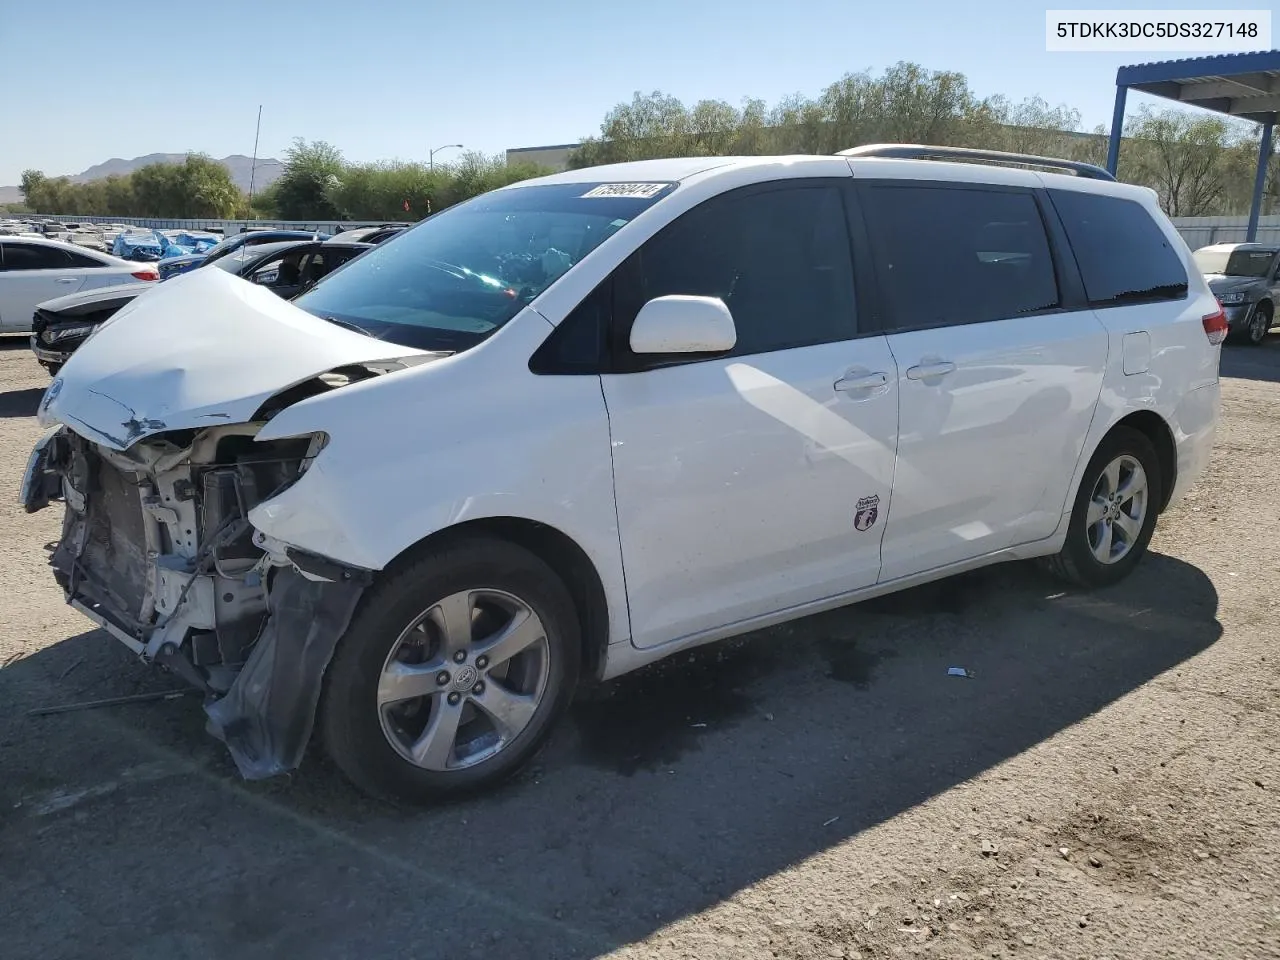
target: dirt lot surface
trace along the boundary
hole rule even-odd
[[[548,958],[1071,957],[1280,957],[1280,688],[1278,535],[1280,530],[1280,335],[1262,349],[1228,348],[1224,354],[1224,415],[1211,474],[1159,524],[1151,555],[1127,584],[1093,595],[1065,592],[1030,568],[1009,565],[760,633],[621,680],[583,699],[533,771],[496,795],[442,808],[407,811],[364,801],[319,759],[280,782],[241,783],[220,744],[205,735],[196,698],[31,718],[32,707],[177,687],[64,605],[43,560],[42,545],[56,537],[56,511],[27,516],[14,504],[18,480],[37,427],[31,415],[48,380],[19,342],[0,346],[0,957],[13,958]],[[949,666],[967,667],[972,679],[947,677]]]

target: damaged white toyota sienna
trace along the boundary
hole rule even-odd
[[[142,296],[100,327],[50,386],[38,413],[48,430],[31,456],[21,495],[29,512],[62,502],[65,521],[50,564],[70,603],[146,660],[162,664],[204,691],[209,725],[250,779],[295,768],[314,733],[352,782],[373,794],[419,800],[484,787],[514,772],[537,751],[582,679],[607,679],[700,644],[1007,559],[1037,558],[1084,587],[1117,583],[1141,560],[1158,516],[1205,468],[1217,421],[1223,313],[1153,194],[1081,163],[933,148],[877,147],[831,157],[677,158],[572,171],[500,189],[440,213],[333,272],[292,304],[222,271],[194,271]]]

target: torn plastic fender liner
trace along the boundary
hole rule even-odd
[[[225,696],[205,706],[211,729],[227,746],[243,778],[261,780],[296,768],[302,759],[313,728],[323,677],[339,640],[348,627],[358,601],[371,580],[370,572],[346,567],[351,576],[332,581],[311,580],[290,566],[277,569],[268,596],[268,617],[259,640]]]

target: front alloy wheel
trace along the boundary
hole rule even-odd
[[[366,593],[327,670],[318,726],[331,759],[355,785],[371,795],[417,801],[481,790],[516,772],[535,755],[570,702],[578,677],[582,646],[577,611],[565,584],[543,560],[524,548],[494,537],[476,535],[423,549],[412,560],[391,565]]]
[[[1256,304],[1248,329],[1248,338],[1251,345],[1259,345],[1263,343],[1270,331],[1272,324],[1272,311],[1269,303],[1265,301]]]
[[[515,741],[528,726],[547,691],[549,656],[546,631],[537,615],[525,601],[501,590],[465,590],[448,596],[423,613],[398,638],[384,664],[378,684],[377,699],[382,732],[398,755],[416,766],[433,771],[464,769],[492,758]]]

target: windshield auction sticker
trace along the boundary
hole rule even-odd
[[[651,199],[668,187],[669,183],[606,183],[597,186],[580,196],[584,198],[610,198]]]
[[[1046,50],[1052,52],[1131,52],[1228,53],[1266,50],[1272,47],[1271,10],[1179,10],[1046,10]]]

